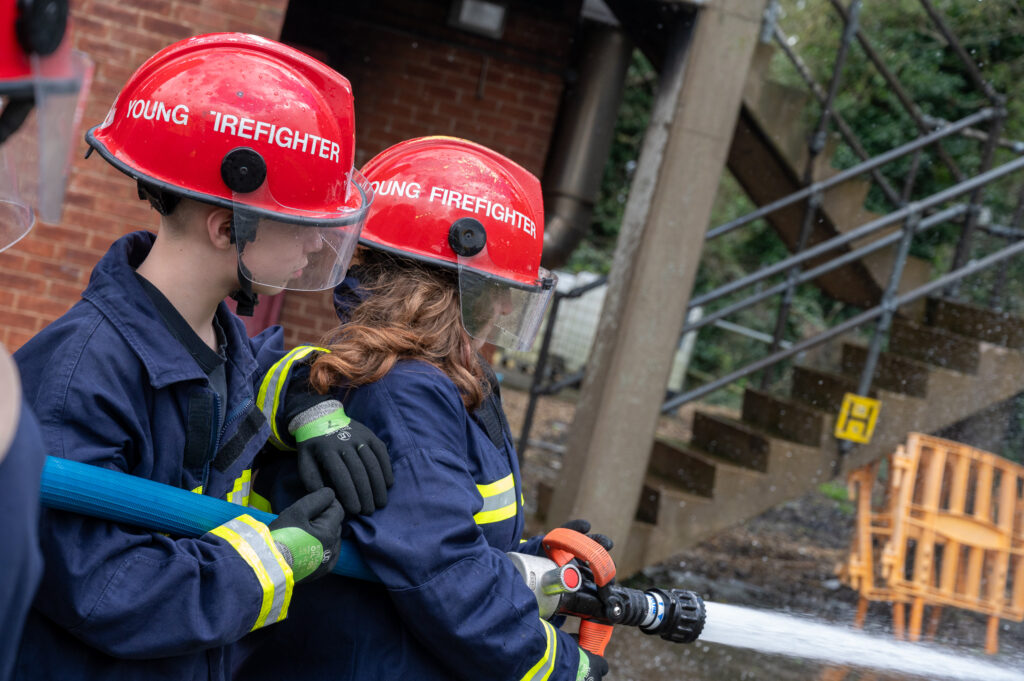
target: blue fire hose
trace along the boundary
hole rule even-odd
[[[48,455],[43,471],[40,500],[47,507],[110,520],[170,534],[196,538],[242,514],[247,514],[266,525],[272,522],[276,515],[124,473]],[[334,574],[371,581],[379,581],[350,543],[342,542]]]

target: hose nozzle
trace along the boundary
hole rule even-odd
[[[680,589],[668,589],[653,588],[644,592],[649,606],[648,615],[639,625],[642,632],[651,635],[658,635],[665,640],[680,643],[689,643],[695,641],[702,632],[706,616],[705,606],[701,597],[694,592]]]

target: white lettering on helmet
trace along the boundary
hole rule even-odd
[[[252,139],[252,135],[251,133],[255,120],[247,118],[242,118],[239,120],[238,131],[238,136],[247,139]]]
[[[183,104],[179,104],[174,107],[172,111],[172,120],[175,124],[182,125],[188,125],[189,111],[187,106]]]
[[[161,100],[131,100],[127,106],[126,116],[131,118],[158,121],[180,125],[187,125],[189,109],[185,104],[179,104],[172,108],[167,107]]]
[[[286,149],[299,151],[340,163],[340,144],[332,140],[310,133],[305,133],[261,120],[211,110],[209,113],[214,117],[213,132],[227,134],[256,142],[260,141]],[[171,113],[171,117],[177,122],[177,106]],[[129,107],[130,114],[134,110],[135,102],[130,102]],[[187,123],[188,108],[184,107],[185,117],[183,121]],[[143,116],[146,112],[140,107],[140,111]]]
[[[443,187],[431,186],[427,202],[437,202],[444,206],[475,214],[482,214],[486,217],[508,224],[524,233],[536,238],[536,225],[532,219],[509,206],[492,201],[485,197],[460,192]],[[405,195],[411,198],[419,198],[421,187],[415,183],[403,183],[396,180],[390,180],[383,183],[371,183],[378,196],[394,196]],[[414,184],[416,189],[415,196],[409,190]]]
[[[382,183],[378,181],[370,182],[375,195],[380,196],[404,196],[413,199],[419,198],[422,189],[418,182],[401,182],[394,180],[388,180]]]
[[[258,141],[260,137],[261,131],[266,131],[268,140],[272,138],[272,131],[274,126],[264,121],[257,121],[255,125],[255,130],[253,136],[253,141]]]

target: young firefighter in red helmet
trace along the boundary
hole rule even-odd
[[[311,384],[343,398],[346,410],[380,436],[388,446],[396,478],[386,508],[351,522],[352,540],[383,585],[327,578],[295,597],[292,619],[240,642],[252,652],[238,675],[243,679],[328,678],[344,681],[446,680],[559,681],[601,678],[609,669],[603,658],[585,652],[574,639],[540,617],[536,599],[505,554],[510,551],[539,553],[540,538],[520,544],[525,522],[518,462],[492,374],[476,351],[486,342],[522,350],[530,346],[555,283],[554,276],[539,267],[544,223],[540,182],[509,159],[475,143],[449,137],[428,137],[403,142],[380,153],[362,169],[377,193],[361,238],[359,263],[334,295],[342,324],[333,334],[330,354],[320,354],[310,369]],[[273,504],[285,504],[294,496],[287,469],[274,472]],[[586,531],[588,524],[575,520],[571,528]]]
[[[18,3],[13,0],[0,0],[0,251],[4,251],[25,236],[34,224],[36,214],[50,223],[60,219],[69,155],[69,142],[75,135],[78,112],[87,87],[91,65],[85,55],[71,50],[66,34],[67,5],[56,0]],[[0,681],[9,679],[24,621],[44,568],[38,544],[39,484],[45,453],[37,422],[22,400],[18,372],[6,349],[0,344],[0,532],[4,547],[0,567]]]
[[[40,535],[46,568],[17,659],[14,676],[24,679],[227,679],[231,672],[230,645],[251,631],[284,620],[300,583],[326,574],[336,559],[343,512],[369,512],[384,503],[391,472],[384,449],[365,429],[347,420],[338,402],[313,394],[290,400],[278,372],[302,354],[283,352],[277,326],[250,340],[222,299],[233,292],[241,308],[252,307],[257,293],[331,288],[342,278],[373,195],[352,166],[354,138],[352,95],[346,79],[312,58],[273,41],[243,34],[214,34],[181,41],[152,56],[129,79],[103,123],[87,132],[87,142],[108,162],[137,181],[139,193],[160,212],[160,236],[136,231],[117,240],[94,270],[82,300],[17,352],[27,399],[39,419],[47,452],[244,504],[250,503],[254,458],[273,433],[280,446],[293,448],[312,493],[299,495],[268,528],[245,514],[197,539],[176,538],[62,512],[46,511]],[[278,422],[268,423],[264,410],[277,409]]]

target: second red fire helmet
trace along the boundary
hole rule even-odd
[[[362,167],[376,197],[361,238],[363,245],[458,271],[464,327],[472,337],[511,349],[524,350],[530,347],[556,283],[556,276],[539,266],[543,244],[543,202],[539,179],[513,161],[482,145],[459,138],[435,136],[409,140],[388,148]]]
[[[92,63],[85,54],[72,50],[67,24],[67,0],[39,0],[32,2],[0,0],[0,159],[0,251],[27,235],[37,215],[46,222],[60,221],[72,149],[92,71]]]
[[[146,61],[132,76],[115,101],[103,123],[87,132],[87,142],[117,169],[140,181],[141,190],[152,195],[164,192],[232,209],[241,274],[252,282],[274,289],[318,290],[332,287],[342,279],[372,199],[372,192],[353,165],[355,128],[352,91],[348,80],[319,61],[281,43],[248,34],[224,33],[198,36],[170,45]]]

